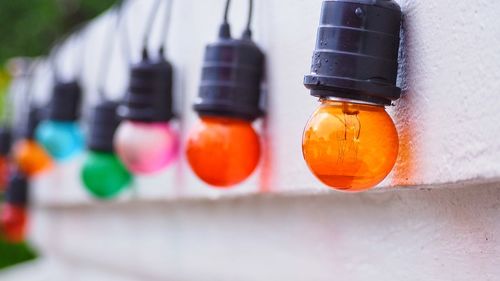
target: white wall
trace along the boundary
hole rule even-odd
[[[171,280],[330,280],[335,277],[341,280],[496,280],[499,273],[500,249],[500,180],[500,103],[497,98],[500,93],[500,1],[471,1],[400,1],[404,14],[404,32],[401,80],[405,95],[389,110],[396,123],[401,141],[399,161],[390,176],[381,185],[386,189],[355,195],[331,193],[310,174],[302,158],[300,145],[303,126],[317,104],[302,85],[302,78],[309,68],[321,4],[321,0],[256,0],[255,39],[268,56],[269,115],[263,128],[261,122],[256,125],[266,137],[263,141],[267,151],[258,171],[242,185],[230,191],[219,191],[208,188],[193,175],[183,158],[172,168],[154,177],[136,179],[135,190],[123,196],[121,204],[108,206],[90,204],[78,180],[78,168],[83,158],[38,179],[35,194],[37,206],[34,213],[33,240],[50,254],[124,271],[129,269]],[[179,124],[184,139],[197,118],[190,107],[197,94],[204,46],[215,39],[224,1],[183,0],[175,2],[167,55],[176,68],[176,92],[182,117]],[[87,86],[87,101],[91,102],[95,94],[96,64],[100,59],[99,46],[108,17],[104,16],[96,20],[87,33],[84,81]],[[152,1],[132,1],[127,10],[133,46],[138,58],[143,19]],[[116,49],[108,87],[117,97],[125,90],[127,73],[120,50]],[[232,1],[236,4],[231,12],[234,33],[239,35],[244,19],[246,1]],[[75,48],[68,47],[59,60],[69,77],[73,70],[71,55]],[[47,70],[40,70],[38,100],[48,96]],[[255,193],[269,190],[278,196],[255,197]],[[402,190],[401,185],[425,186],[426,189]],[[151,42],[154,46],[160,41],[157,33]],[[297,197],[287,197],[291,192],[303,194]]]

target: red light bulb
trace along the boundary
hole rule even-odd
[[[187,143],[187,159],[193,171],[205,182],[215,187],[226,188],[239,183],[246,179],[255,169],[259,161],[260,155],[260,140],[252,125],[252,121],[262,116],[263,112],[260,106],[261,88],[264,70],[264,54],[252,40],[250,24],[245,29],[241,38],[237,39],[231,37],[230,26],[225,17],[219,29],[219,35],[216,41],[206,46],[198,97],[193,107],[200,117],[201,121],[190,134]],[[225,11],[226,17],[229,7],[229,1]],[[247,23],[251,22],[251,13]],[[250,3],[252,9],[253,2]]]
[[[24,206],[7,203],[3,206],[0,219],[1,231],[6,240],[13,243],[18,243],[24,241],[25,237],[27,221],[28,221],[26,208]]]
[[[16,243],[24,241],[27,221],[27,214],[26,207],[28,203],[28,197],[29,185],[25,175],[17,171],[16,171],[11,175],[5,194],[5,205],[2,207],[0,215],[0,228],[6,239],[11,242]]]
[[[250,122],[238,119],[217,117],[202,117],[200,123],[196,125],[188,138],[186,153],[188,161],[195,174],[205,182],[215,187],[226,188],[239,183],[246,179],[255,169],[259,161],[260,155],[260,141],[258,136]]]
[[[8,183],[9,171],[9,159],[6,157],[1,157],[0,155],[0,193],[4,191]]]

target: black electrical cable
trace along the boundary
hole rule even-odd
[[[226,0],[225,8],[224,12],[223,23],[227,24],[228,22],[228,16],[231,0]]]
[[[230,7],[231,0],[226,0],[223,18],[223,22],[220,28],[219,35],[221,37],[230,37],[230,28],[228,20],[228,15]],[[253,0],[249,0],[248,15],[246,27],[244,31],[243,36],[245,38],[250,38],[252,34],[251,27],[251,25],[253,17],[253,8],[254,4]]]
[[[170,24],[172,12],[172,4],[173,0],[166,0],[166,6],[163,25],[162,24],[162,29],[160,34],[164,36],[163,43],[160,47],[159,49],[159,53],[162,58],[165,54],[165,50],[167,45],[168,35]]]
[[[249,0],[248,14],[247,25],[243,35],[246,38],[250,38],[252,34],[251,27],[252,20],[253,16],[253,0]]]
[[[161,0],[156,0],[149,14],[148,18],[149,20],[146,25],[145,32],[144,30],[143,47],[142,52],[143,58],[148,58],[148,44],[150,37],[151,31],[152,31],[156,16],[159,9],[159,6],[161,2]]]

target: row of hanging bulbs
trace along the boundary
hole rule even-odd
[[[393,121],[383,108],[400,97],[400,89],[396,86],[401,16],[401,9],[394,0],[370,1],[337,0],[324,1],[310,73],[304,77],[304,84],[321,103],[306,125],[302,141],[303,156],[312,173],[322,182],[331,188],[347,191],[359,191],[371,188],[384,179],[391,170],[397,158],[398,136]],[[109,71],[109,55],[104,55],[100,69],[99,101],[92,108],[86,145],[89,153],[81,171],[81,178],[87,190],[96,198],[107,199],[115,197],[130,184],[134,175],[147,175],[166,169],[176,158],[179,146],[178,132],[170,124],[175,115],[172,108],[173,67],[165,58],[165,46],[161,46],[153,55],[147,49],[148,38],[161,1],[157,0],[153,6],[146,29],[140,63],[130,63],[130,76],[127,94],[120,100],[110,100],[103,86]],[[244,181],[258,166],[261,151],[261,141],[251,123],[264,114],[260,104],[264,67],[264,54],[252,39],[251,25],[253,1],[249,1],[248,21],[241,38],[232,38],[228,19],[230,0],[226,0],[223,21],[216,41],[206,46],[199,92],[194,108],[200,119],[188,136],[185,151],[189,165],[197,176],[209,185],[219,188],[228,188]],[[12,152],[14,165],[10,165],[10,144],[12,137],[9,130],[0,129],[0,190],[5,193],[5,203],[0,219],[0,230],[14,242],[23,238],[29,187],[28,179],[45,171],[58,162],[64,162],[81,152],[86,144],[78,123],[82,94],[78,81],[63,82],[56,76],[51,100],[47,108],[37,107],[31,99],[27,99],[26,117],[15,137]],[[107,37],[108,45],[104,50],[110,52],[122,18],[123,2],[115,10],[117,18]],[[166,2],[168,11],[162,27],[167,28],[172,0]]]
[[[394,1],[377,1],[371,4],[360,1],[324,1],[320,24],[310,75],[305,75],[304,84],[322,103],[306,125],[303,138],[303,155],[310,169],[323,183],[335,189],[356,191],[369,188],[380,182],[390,171],[396,160],[398,143],[396,128],[383,108],[399,97],[400,89],[395,86],[401,11]],[[261,152],[261,141],[251,123],[264,114],[260,104],[264,65],[264,54],[252,39],[251,25],[253,1],[249,1],[248,21],[241,38],[232,38],[228,19],[230,0],[227,0],[217,40],[206,46],[198,97],[193,107],[200,119],[188,136],[185,151],[189,165],[198,177],[211,186],[225,188],[239,184],[255,171]],[[82,180],[89,191],[98,198],[112,198],[131,183],[133,175],[147,175],[164,169],[176,159],[179,146],[178,132],[169,124],[174,116],[172,105],[173,68],[165,58],[165,45],[151,55],[146,45],[161,2],[157,0],[153,6],[145,32],[141,60],[137,63],[131,63],[128,91],[121,101],[109,99],[103,86],[99,85],[99,100],[92,111],[87,139],[88,157],[82,168]],[[28,176],[33,176],[51,167],[53,163],[70,159],[85,147],[84,138],[78,124],[82,91],[77,81],[61,82],[56,77],[52,97],[42,121],[39,108],[30,103],[24,129],[14,145],[13,157],[20,170]],[[117,21],[107,37],[108,45],[103,51],[110,51],[117,28],[120,24],[123,4],[115,9]],[[103,56],[100,76],[101,84],[108,78],[109,58]],[[163,27],[167,28],[171,1],[166,1],[167,10]]]
[[[195,174],[202,180],[212,186],[222,188],[236,185],[246,179],[254,170],[258,164],[260,153],[260,139],[250,123],[263,113],[259,107],[263,68],[263,54],[251,39],[251,31],[250,27],[254,1],[249,1],[248,24],[241,39],[233,39],[230,34],[230,28],[227,20],[230,4],[228,0],[225,6],[224,20],[220,28],[218,41],[207,46],[198,100],[194,107],[201,120],[189,135],[186,147],[187,159]],[[92,125],[88,149],[95,150],[97,140],[102,141],[108,152],[114,150],[127,170],[138,175],[145,175],[157,172],[169,166],[176,158],[179,146],[178,134],[169,123],[174,116],[172,104],[173,67],[164,57],[165,46],[160,47],[157,54],[151,55],[146,47],[151,29],[160,1],[153,6],[144,40],[141,61],[131,65],[128,91],[120,104],[113,111],[111,104],[107,102],[108,115],[96,112]],[[90,170],[103,171],[94,165],[86,164],[83,171],[84,184],[97,196],[107,198],[113,196],[129,183],[129,178],[124,171],[115,173],[115,181],[106,183],[102,180],[106,175],[96,176],[95,184],[91,184]],[[113,112],[117,113],[119,119],[113,125],[109,121]],[[163,26],[167,27],[169,14],[167,12]],[[117,169],[119,162],[113,160]]]
[[[86,144],[88,152],[81,171],[81,179],[89,193],[100,199],[109,199],[116,196],[131,183],[133,175],[148,175],[165,169],[176,159],[179,148],[179,134],[169,123],[174,118],[172,93],[173,79],[173,68],[165,58],[165,45],[161,46],[154,55],[146,48],[151,30],[162,1],[157,0],[152,7],[144,37],[141,60],[130,64],[130,78],[127,92],[121,100],[111,100],[103,86],[107,79],[110,65],[109,54],[104,54],[100,68],[98,89],[99,100],[91,111]],[[193,105],[201,120],[188,136],[186,152],[189,164],[198,177],[211,186],[225,188],[236,185],[244,180],[255,170],[260,158],[260,140],[251,123],[264,113],[259,107],[264,59],[264,55],[252,40],[250,28],[254,1],[249,1],[248,23],[241,38],[237,39],[231,37],[228,15],[230,4],[229,0],[225,4],[224,18],[217,41],[207,46],[198,101]],[[56,64],[52,62],[55,79],[51,99],[43,112],[30,98],[31,93],[26,94],[29,106],[22,132],[14,143],[13,158],[19,170],[29,177],[35,176],[49,169],[57,163],[64,163],[80,153],[85,146],[85,139],[79,124],[82,90],[78,81],[63,81],[58,77]],[[116,14],[116,23],[110,27],[104,52],[111,52],[119,26],[123,24],[123,2],[113,10]],[[171,1],[166,1],[168,6],[163,25],[167,29],[171,6]]]

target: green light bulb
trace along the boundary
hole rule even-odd
[[[114,153],[90,151],[87,159],[82,168],[81,176],[86,189],[94,196],[100,199],[110,199],[116,196],[124,189],[125,189],[132,179],[132,175],[127,170]]]

